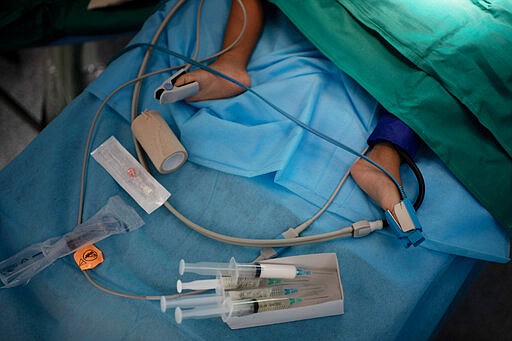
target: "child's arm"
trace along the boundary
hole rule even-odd
[[[218,58],[224,59],[240,68],[246,68],[248,61],[259,38],[263,23],[263,12],[260,0],[242,0],[247,14],[247,21],[245,31],[239,42],[229,51]],[[233,0],[231,7],[230,14],[226,28],[223,43],[223,48],[229,46],[238,36],[243,26],[244,19],[242,10],[237,1]]]
[[[245,30],[239,42],[230,50],[218,57],[218,59],[209,66],[214,69],[227,75],[245,85],[250,87],[251,81],[246,69],[250,57],[259,38],[263,24],[263,11],[260,0],[242,0],[246,11],[247,20]],[[196,101],[231,97],[244,92],[244,89],[220,77],[218,77],[204,70],[197,70],[186,74],[177,79],[175,85],[178,86],[195,81],[199,82],[200,90],[195,96],[185,99],[188,101]],[[223,48],[227,47],[237,39],[243,26],[244,20],[243,12],[237,0],[233,0],[223,40]]]

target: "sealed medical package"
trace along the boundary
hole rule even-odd
[[[109,199],[106,205],[101,208],[96,214],[83,223],[76,226],[74,230],[59,237],[54,237],[42,242],[34,244],[26,248],[0,263],[0,282],[4,285],[0,288],[8,288],[20,285],[25,284],[35,275],[49,266],[58,259],[70,254],[76,250],[87,245],[100,241],[114,234],[118,234],[135,230],[144,224],[140,217],[133,208],[129,206],[118,196],[114,196]]]
[[[149,214],[159,207],[170,197],[170,193],[159,183],[151,175],[119,142],[114,136],[112,136],[91,153],[94,159],[103,166],[103,167],[134,200]]]

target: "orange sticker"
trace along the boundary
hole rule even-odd
[[[75,261],[81,270],[85,270],[92,269],[103,262],[104,258],[102,252],[98,248],[93,245],[89,245],[82,248],[74,252],[74,257]]]

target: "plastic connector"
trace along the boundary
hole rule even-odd
[[[253,261],[256,262],[262,261],[264,260],[274,258],[278,256],[278,254],[274,248],[270,247],[265,247],[260,250],[260,255]]]
[[[260,256],[254,261],[260,261],[276,257],[280,255],[286,250],[290,247],[276,247],[274,248],[270,247],[262,248],[260,252]],[[275,238],[278,239],[289,239],[296,238],[300,235],[299,234],[294,228],[290,228]]]
[[[385,212],[387,221],[390,227],[402,242],[406,248],[410,247],[411,245],[415,247],[422,243],[425,239],[422,234],[422,227],[414,209],[409,199],[406,198],[394,206],[394,211],[395,215],[393,216],[389,210]]]
[[[353,237],[356,238],[364,237],[377,230],[381,230],[382,229],[384,224],[382,220],[373,221],[371,222],[366,220],[362,220],[352,224],[353,232]]]

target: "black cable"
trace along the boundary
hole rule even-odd
[[[413,206],[415,210],[418,210],[422,203],[424,199],[425,193],[425,183],[424,178],[420,170],[414,161],[410,156],[404,149],[394,143],[393,145],[403,160],[413,172],[416,178],[418,185],[418,194],[414,203]]]

